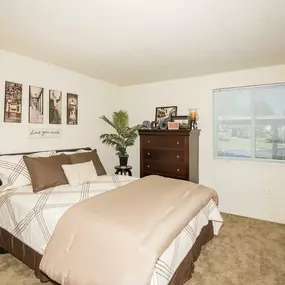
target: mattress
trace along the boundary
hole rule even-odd
[[[37,252],[42,255],[59,219],[68,208],[81,201],[108,191],[114,191],[118,187],[130,183],[138,178],[128,176],[114,175],[99,176],[99,180],[93,183],[87,183],[73,189],[68,185],[63,185],[47,189],[37,193],[33,193],[31,185],[19,188],[15,188],[7,190],[1,187],[0,194],[0,227],[6,230]],[[154,270],[151,281],[151,285],[167,285],[171,279],[175,271],[192,247],[200,233],[203,227],[207,225],[210,220],[213,224],[214,235],[218,234],[223,222],[221,215],[214,201],[210,200],[210,202],[194,217],[174,240],[157,261]]]

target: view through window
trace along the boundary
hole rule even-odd
[[[242,158],[246,159],[261,160],[259,159],[285,161],[285,84],[276,84],[274,85],[264,85],[248,87],[219,89],[214,90],[214,147],[215,157]]]

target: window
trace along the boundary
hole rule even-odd
[[[265,85],[236,88],[220,89],[214,90],[214,156],[218,158],[240,158],[252,160],[268,160],[285,162],[285,84],[277,84],[273,85]]]

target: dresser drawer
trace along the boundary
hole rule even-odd
[[[185,176],[188,174],[187,171],[188,167],[187,169],[184,164],[179,163],[173,164],[175,163],[163,163],[160,161],[144,161],[143,167],[143,171],[145,172],[149,172],[154,173],[167,175],[174,176]]]
[[[185,153],[187,153],[183,150],[172,150],[158,149],[146,148],[142,150],[143,154],[143,159],[146,160],[158,160],[164,162],[182,163],[186,160]]]
[[[184,149],[186,145],[186,138],[183,136],[169,136],[171,137],[165,136],[157,136],[147,135],[141,137],[141,143],[143,148],[151,148],[170,149]]]

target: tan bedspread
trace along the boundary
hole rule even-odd
[[[160,177],[161,176],[148,176],[116,189],[86,200],[70,208],[60,219],[45,251],[39,268],[52,279],[63,285],[149,285],[156,261],[186,225],[212,198],[218,203],[216,192],[209,188],[186,181]]]

